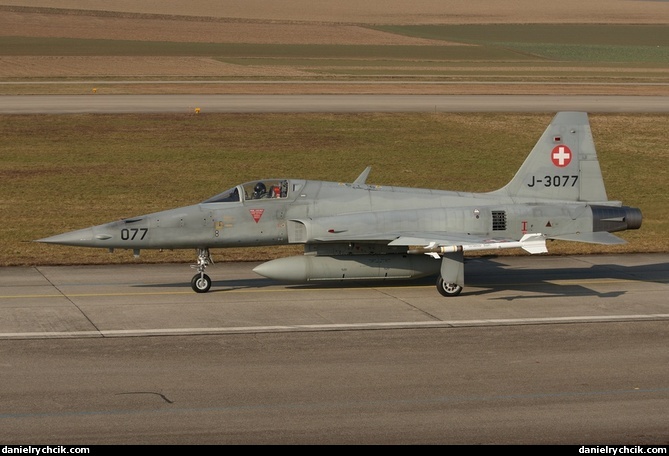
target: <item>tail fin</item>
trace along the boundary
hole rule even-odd
[[[533,200],[555,200],[597,202],[604,202],[608,201],[587,114],[583,112],[558,112],[512,180],[504,187],[492,193]]]

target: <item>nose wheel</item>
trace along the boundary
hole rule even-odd
[[[192,278],[191,282],[191,286],[194,291],[198,293],[206,293],[210,288],[212,283],[210,278],[207,274],[201,273],[202,274],[197,274]]]
[[[206,248],[197,249],[198,256],[196,265],[191,265],[192,268],[197,269],[198,273],[191,279],[191,286],[194,291],[198,293],[204,293],[208,292],[212,284],[210,277],[204,272],[208,264],[213,263],[209,250]]]

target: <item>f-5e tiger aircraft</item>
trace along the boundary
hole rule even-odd
[[[610,232],[641,228],[642,215],[639,209],[608,200],[587,115],[582,112],[558,112],[516,174],[507,185],[496,191],[477,193],[371,185],[366,183],[370,166],[352,183],[342,183],[294,179],[265,179],[238,185],[198,204],[126,219],[45,238],[37,242],[75,246],[132,249],[138,256],[140,249],[197,249],[196,273],[191,282],[194,292],[205,293],[213,283],[204,270],[211,263],[210,248],[292,244],[304,244],[304,255],[276,259],[257,266],[254,272],[275,280],[303,283],[307,282],[408,279],[437,275],[437,290],[444,296],[458,296],[464,287],[464,252],[516,248],[535,254],[547,252],[546,239],[554,239],[602,244],[620,244],[626,242]]]

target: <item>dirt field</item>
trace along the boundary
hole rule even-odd
[[[532,0],[417,0],[410,2],[402,0],[337,1],[301,0],[278,2],[271,0],[198,0],[186,2],[179,0],[108,0],[102,3],[83,0],[0,0],[0,36],[13,36],[230,43],[271,44],[457,45],[453,43],[405,37],[364,28],[365,24],[460,23],[624,23],[669,24],[669,2],[638,0],[563,0],[557,9],[553,2]],[[0,50],[0,78],[22,79],[26,78],[181,78],[205,77],[270,78],[313,78],[314,74],[298,67],[235,65],[203,57],[135,57],[3,56]],[[411,87],[413,93],[490,93],[490,87]],[[206,91],[232,93],[256,93],[260,87],[207,87]],[[389,86],[375,87],[367,86],[355,87],[348,85],[345,90],[349,93],[368,93],[389,92]],[[336,93],[332,86],[301,86],[300,92]],[[664,94],[668,89],[637,87],[631,92],[641,94]],[[564,89],[535,86],[537,93],[564,93]],[[569,88],[571,94],[600,90],[585,86]],[[54,93],[54,87],[35,88],[30,93]],[[280,88],[273,86],[272,92],[295,92],[295,87]],[[516,93],[518,89],[508,86],[493,93]],[[203,91],[203,87],[191,88],[180,86],[180,92]],[[392,88],[395,94],[408,89]],[[145,86],[139,91],[156,90]],[[66,93],[77,93],[70,88]]]
[[[103,2],[91,2],[84,0],[4,0],[0,3],[0,36],[64,37],[71,38],[266,44],[300,44],[449,45],[445,42],[411,38],[367,29],[355,24],[474,23],[608,23],[669,24],[669,2],[636,0],[562,0],[558,9],[551,2],[532,0],[501,1],[497,0],[369,0],[365,2],[350,0],[329,1],[303,0],[280,2],[269,0],[199,0],[184,2],[180,0],[142,1],[110,0]]]
[[[88,0],[2,0],[0,4],[7,5],[121,12],[271,21],[297,21],[364,24],[433,24],[468,23],[669,23],[669,6],[666,1],[646,0],[563,0],[559,2],[544,0],[407,0],[295,0],[287,1],[265,0],[141,0],[110,0],[93,2]]]
[[[356,25],[300,23],[274,23],[217,19],[203,20],[168,17],[106,16],[97,15],[93,12],[79,13],[36,11],[16,11],[0,10],[0,35],[10,36],[58,37],[96,39],[117,39],[157,41],[233,43],[268,44],[335,44],[339,45],[356,44],[395,45],[447,45],[442,41],[436,41],[411,38],[372,30]]]

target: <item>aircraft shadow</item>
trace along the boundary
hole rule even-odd
[[[632,281],[669,284],[669,263],[648,264],[633,266],[625,266],[617,264],[585,264],[581,267],[553,268],[538,267],[522,268],[505,265],[502,258],[495,257],[473,258],[465,264],[465,288],[462,294],[472,296],[483,295],[508,290],[507,296],[496,297],[492,299],[509,301],[521,299],[529,299],[570,296],[607,298],[620,296],[626,293],[625,285],[620,282],[618,290],[603,292],[596,291],[597,281],[607,280],[616,281]],[[535,292],[531,295],[511,294],[515,292]]]
[[[489,256],[465,259],[465,288],[460,296],[478,296],[507,291],[508,295],[494,298],[499,300],[534,299],[544,297],[577,296],[591,296],[600,298],[615,297],[627,293],[622,283],[619,290],[604,292],[599,292],[591,288],[589,282],[602,279],[634,281],[656,283],[669,283],[669,262],[634,266],[622,266],[618,264],[599,264],[565,268],[517,267],[504,264],[504,257]],[[260,289],[280,285],[297,290],[301,289],[310,290],[346,288],[385,288],[434,286],[436,282],[436,275],[412,280],[364,281],[337,282],[298,284],[289,284],[261,277],[244,279],[214,280],[211,289],[208,293],[217,293],[242,289]],[[190,282],[137,285],[139,287],[152,287],[190,289]],[[531,296],[512,294],[514,292],[529,292],[534,292]],[[213,269],[209,275],[214,279]]]
[[[224,292],[242,289],[259,289],[278,285],[280,282],[260,277],[249,279],[240,279],[220,280],[216,281],[212,276],[212,287],[207,293],[207,294]],[[135,285],[135,287],[142,288],[163,288],[186,289],[191,290],[190,282],[179,282],[177,283],[145,284]],[[211,273],[207,275],[213,276],[215,274]]]

